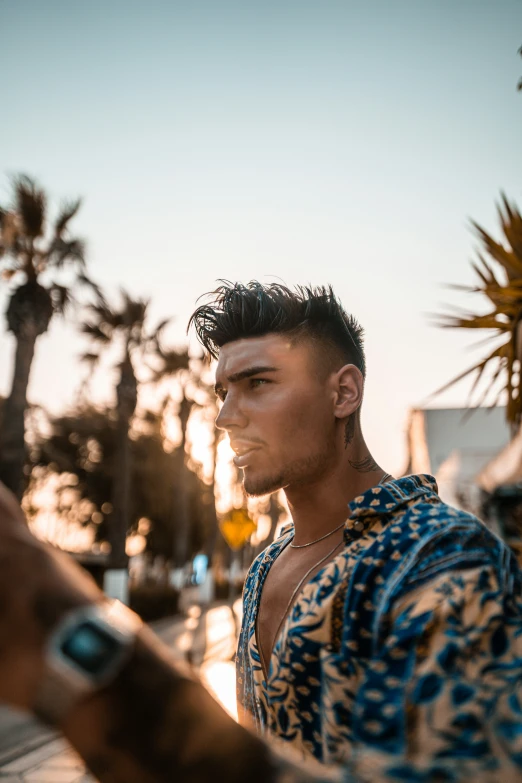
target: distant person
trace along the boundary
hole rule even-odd
[[[100,781],[109,783],[282,781],[462,781],[508,783],[522,779],[522,642],[521,577],[510,551],[474,517],[442,504],[429,475],[394,479],[377,466],[363,440],[360,419],[365,364],[360,327],[344,312],[330,289],[288,289],[255,284],[221,286],[210,303],[197,309],[192,320],[205,348],[219,355],[215,387],[223,403],[217,423],[228,431],[250,495],[285,489],[294,523],[254,563],[245,583],[243,627],[238,652],[238,691],[242,717],[267,743],[231,720],[198,683],[173,662],[166,650],[127,608],[112,605],[73,562],[31,537],[14,497],[0,487],[0,699],[31,711],[62,730]],[[416,358],[403,355],[391,331],[383,337],[397,356],[397,367]],[[392,377],[382,397],[394,394]],[[296,765],[296,756],[306,759],[306,767]]]

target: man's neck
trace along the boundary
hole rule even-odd
[[[305,486],[285,488],[285,493],[295,529],[295,544],[299,545],[312,541],[339,525],[349,517],[350,511],[348,505],[353,499],[379,483],[385,472],[374,461],[363,441],[358,447],[348,449],[340,462],[318,480]]]

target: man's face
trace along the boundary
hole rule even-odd
[[[270,334],[265,336],[238,340],[221,347],[216,376],[216,393],[224,403],[216,421],[218,428],[226,430],[236,455],[233,462],[244,471],[244,488],[249,495],[263,495],[281,488],[289,489],[313,483],[320,479],[336,460],[335,451],[336,420],[333,413],[334,390],[329,378],[319,371],[316,350],[307,339],[293,345],[285,335]]]

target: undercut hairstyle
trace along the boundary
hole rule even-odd
[[[207,355],[217,359],[221,348],[228,343],[242,339],[264,336],[270,334],[287,335],[293,343],[308,339],[319,348],[317,352],[321,364],[328,373],[346,364],[354,364],[366,377],[366,363],[363,342],[363,329],[354,317],[346,312],[330,286],[297,286],[292,290],[281,284],[275,283],[264,285],[254,280],[245,285],[226,281],[214,291],[205,296],[210,300],[196,308],[189,321],[188,330],[192,325]]]

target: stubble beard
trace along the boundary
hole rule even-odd
[[[318,481],[328,470],[331,454],[325,452],[296,460],[283,468],[277,473],[271,475],[247,476],[247,470],[244,471],[243,480],[243,486],[247,496],[256,497],[266,495],[282,489],[303,487]]]

